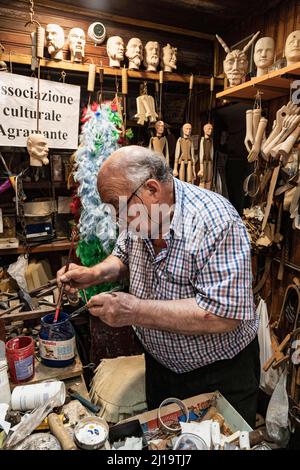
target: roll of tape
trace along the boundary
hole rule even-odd
[[[180,425],[176,428],[171,427],[165,424],[162,419],[161,414],[161,410],[163,406],[170,404],[177,404],[186,418],[185,422],[189,422],[189,412],[187,406],[179,399],[175,398],[171,397],[173,398],[168,398],[164,400],[163,401],[160,405],[158,409],[158,420],[162,428],[170,432],[174,432],[181,431],[181,429]]]

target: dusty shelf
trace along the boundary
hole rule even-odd
[[[41,67],[55,69],[57,70],[74,71],[80,72],[88,74],[89,64],[76,64],[65,60],[61,61],[57,61],[46,59],[41,59],[40,63]],[[2,60],[8,63],[13,63],[27,65],[31,65],[31,56],[19,54],[6,54],[8,53],[2,55]],[[136,71],[128,70],[128,77],[145,80],[159,80],[159,72]],[[164,72],[164,81],[169,82],[185,83],[189,84],[190,79],[190,75],[185,74],[169,73]],[[121,76],[122,72],[122,68],[116,68],[104,66],[103,65],[104,75],[111,76]],[[210,85],[210,77],[194,75],[194,84],[203,85]],[[223,86],[223,80],[215,78],[215,86]],[[100,65],[97,65],[97,72],[99,71]]]
[[[265,75],[260,77],[254,77],[249,81],[235,87],[225,89],[224,91],[217,93],[216,98],[220,99],[237,100],[254,100],[258,90],[262,92],[261,98],[266,101],[289,95],[290,91],[291,82],[300,78],[300,62],[295,63],[295,64],[278,70],[272,71]]]
[[[71,244],[69,240],[62,240],[60,241],[56,241],[49,243],[42,244],[35,246],[30,247],[29,249],[29,253],[38,253],[64,251],[69,249]],[[0,254],[1,256],[14,254],[21,254],[26,252],[25,247],[21,244],[18,248],[10,249],[6,249],[0,250]],[[75,246],[76,248],[76,243]]]

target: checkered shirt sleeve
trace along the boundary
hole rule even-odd
[[[125,229],[119,236],[117,240],[114,248],[111,254],[119,258],[124,264],[128,266],[129,265],[128,254],[128,233]]]
[[[210,251],[210,255],[205,266],[197,270],[196,281],[196,300],[199,307],[215,315],[226,318],[241,320],[253,320],[255,317],[255,311],[253,307],[252,278],[250,247],[249,241],[246,230],[243,224],[235,220],[225,222],[223,227],[218,226],[209,233],[206,239],[206,249]]]

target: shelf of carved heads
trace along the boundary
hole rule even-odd
[[[80,72],[88,74],[89,68],[89,63],[82,64],[74,63],[67,61],[59,61],[44,59],[40,59],[40,65],[42,68],[46,68],[59,70]],[[31,65],[31,56],[19,54],[6,54],[8,53],[2,55],[2,60],[7,63],[27,65]],[[128,70],[128,77],[145,80],[159,80],[159,72],[152,72]],[[190,83],[190,75],[170,73],[164,72],[163,77],[164,82]],[[103,66],[104,75],[111,76],[122,76],[122,68],[116,68],[105,66]],[[193,84],[202,85],[210,85],[211,81],[211,77],[201,76],[194,76]],[[223,79],[215,79],[214,83],[217,86],[223,86]],[[97,65],[97,71],[98,73],[101,65]]]
[[[282,97],[290,94],[292,83],[296,80],[300,80],[300,62],[293,64],[278,70],[270,71],[269,73],[259,77],[254,77],[250,80],[234,87],[228,88],[221,92],[217,93],[216,98],[230,100],[254,100],[259,90],[261,93],[261,99],[266,101]]]

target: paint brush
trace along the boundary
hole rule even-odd
[[[65,286],[63,282],[60,288],[58,300],[54,317],[53,323],[56,323],[58,319],[61,305],[63,295]],[[72,232],[72,238],[70,247],[67,260],[65,272],[66,273],[69,269],[70,262],[73,249],[74,245],[75,238],[76,234],[76,230],[74,229]]]

